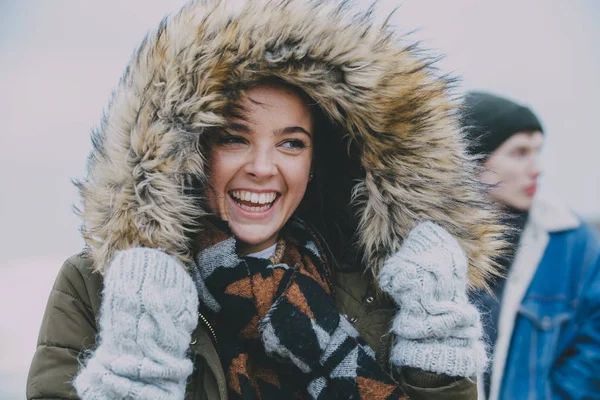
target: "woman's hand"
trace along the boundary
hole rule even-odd
[[[104,278],[104,286],[99,321],[98,347],[86,361],[84,366],[74,382],[78,395],[83,399],[118,398],[144,399],[155,398],[181,400],[185,394],[186,381],[193,369],[192,363],[186,356],[192,333],[197,324],[198,295],[195,284],[183,266],[176,258],[156,249],[144,248],[134,248],[117,252]]]
[[[399,251],[386,260],[378,277],[380,288],[394,299],[400,310],[394,319],[391,331],[397,334],[391,356],[393,363],[398,366],[407,366],[452,376],[471,377],[484,370],[487,362],[485,346],[482,340],[482,329],[479,312],[473,305],[469,304],[466,292],[468,261],[466,255],[455,238],[444,229],[431,221],[421,223],[411,230]]]

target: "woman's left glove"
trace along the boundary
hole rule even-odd
[[[466,255],[455,238],[444,229],[431,221],[421,223],[411,230],[399,251],[386,260],[378,277],[380,288],[394,299],[400,309],[393,321],[392,332],[396,335],[391,354],[391,362],[398,367],[406,366],[456,377],[471,377],[484,370],[487,362],[486,348],[482,338],[482,329],[479,312],[467,299],[467,273],[468,261]]]
[[[144,248],[134,248],[117,252],[104,277],[104,286],[99,321],[98,347],[85,362],[73,385],[81,399],[129,398],[134,399],[167,399],[180,400],[184,398],[187,378],[192,373],[193,367],[191,360],[186,357],[192,333],[197,324],[198,298],[196,286],[184,267],[176,258],[156,249]]]

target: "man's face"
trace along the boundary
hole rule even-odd
[[[543,136],[540,131],[533,132],[521,132],[513,135],[491,154],[484,164],[486,170],[480,176],[481,181],[495,186],[490,189],[490,194],[497,200],[518,210],[525,211],[531,207],[533,198],[537,190],[537,182],[541,172],[539,157],[540,151],[543,144]]]

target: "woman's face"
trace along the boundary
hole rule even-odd
[[[314,137],[312,115],[304,99],[291,89],[284,86],[267,84],[254,87],[247,91],[247,96],[239,101],[245,111],[244,120],[235,119],[231,121],[234,128],[220,132],[210,152],[210,169],[208,199],[210,211],[227,221],[233,233],[241,243],[241,251],[246,254],[265,249],[276,242],[279,232],[300,204],[310,180]]]

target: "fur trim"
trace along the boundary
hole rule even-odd
[[[205,180],[204,159],[198,148],[199,138],[207,128],[223,126],[225,110],[250,81],[275,76],[303,89],[358,148],[364,176],[351,190],[358,215],[358,237],[369,266],[376,274],[386,256],[398,250],[405,235],[419,220],[432,220],[455,235],[469,256],[471,282],[480,287],[492,270],[490,260],[502,246],[501,229],[474,178],[475,171],[465,152],[446,80],[436,77],[430,67],[431,59],[422,57],[415,46],[406,45],[390,31],[387,22],[380,26],[372,22],[370,13],[355,13],[346,2],[298,0],[194,1],[169,18],[144,40],[134,55],[93,138],[94,149],[90,157],[88,175],[79,184],[82,200],[83,235],[89,246],[98,271],[102,271],[117,250],[140,245],[163,249],[186,262],[191,262],[190,237],[198,217],[206,213],[188,189]]]

